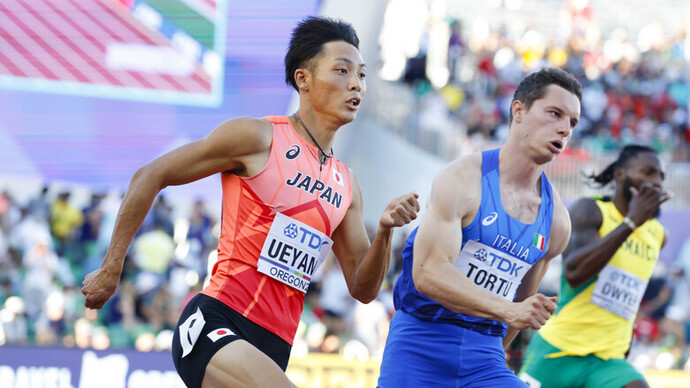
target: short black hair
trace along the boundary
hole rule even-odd
[[[565,70],[555,67],[545,67],[536,72],[530,74],[521,81],[515,91],[511,104],[515,101],[520,100],[529,111],[534,101],[543,98],[546,92],[546,87],[552,84],[557,85],[576,95],[579,101],[582,102],[582,86],[575,76]],[[513,115],[511,107],[509,123],[512,123]]]
[[[296,70],[304,65],[322,52],[322,48],[324,44],[334,41],[344,41],[359,49],[359,39],[352,25],[341,20],[337,20],[326,17],[318,17],[312,16],[306,18],[299,22],[292,32],[288,49],[284,60],[285,68],[285,82],[292,85],[295,90],[300,91],[294,79],[294,74]]]
[[[658,154],[657,150],[651,147],[645,145],[632,144],[624,146],[615,161],[610,164],[600,173],[596,175],[594,174],[587,176],[592,182],[597,184],[601,187],[603,187],[610,183],[614,178],[614,173],[617,168],[625,168],[630,160],[634,158],[641,153],[651,153]]]

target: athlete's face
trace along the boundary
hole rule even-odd
[[[627,162],[625,169],[625,174],[622,183],[620,183],[624,198],[628,201],[632,200],[632,193],[631,188],[634,187],[638,190],[643,183],[647,182],[663,191],[663,182],[665,178],[665,174],[662,163],[657,153],[649,152],[641,152]],[[658,216],[658,210],[654,217]]]
[[[333,41],[323,45],[322,52],[316,59],[316,64],[310,73],[309,92],[311,104],[318,113],[332,117],[343,124],[354,121],[366,90],[366,67],[358,50],[350,44],[343,41]]]
[[[563,151],[571,137],[572,132],[580,117],[580,103],[576,95],[558,85],[552,84],[546,87],[546,92],[543,98],[534,101],[529,109],[518,100],[513,103],[514,124],[518,127],[519,134],[528,151],[540,163],[545,163],[551,161]]]

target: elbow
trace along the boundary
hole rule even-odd
[[[130,181],[130,186],[136,186],[141,182],[145,182],[149,180],[149,177],[152,173],[152,169],[147,165],[140,167],[133,175]]]
[[[148,185],[153,184],[159,191],[166,187],[163,183],[160,175],[156,173],[156,169],[149,164],[141,167],[135,172],[130,181],[130,187],[138,187],[144,184]]]
[[[434,290],[435,290],[433,279],[430,275],[428,270],[422,265],[416,266],[413,270],[413,279],[414,285],[417,291],[433,299]]]
[[[572,288],[576,288],[583,284],[583,282],[584,282],[582,278],[576,271],[572,270],[566,268],[564,271],[564,278],[567,282]]]
[[[352,288],[350,291],[350,295],[355,299],[364,304],[368,304],[376,299],[378,295],[378,290],[368,289],[370,290]]]

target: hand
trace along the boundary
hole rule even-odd
[[[420,206],[417,200],[418,194],[411,192],[404,195],[394,198],[386,207],[380,220],[380,227],[390,228],[402,226],[407,224],[417,218],[417,214],[420,209]]]
[[[544,325],[553,312],[557,307],[556,303],[557,297],[547,297],[542,294],[535,294],[521,302],[512,304],[513,310],[513,317],[506,322],[512,327],[521,330],[529,328],[537,330]]]
[[[671,198],[671,194],[658,187],[654,186],[648,182],[644,182],[639,188],[631,187],[632,196],[628,208],[629,210],[627,215],[638,227],[654,216],[661,204]]]
[[[120,276],[120,274],[104,270],[102,267],[86,275],[82,285],[83,286],[81,292],[86,296],[85,307],[93,309],[101,309],[104,305],[116,291]]]

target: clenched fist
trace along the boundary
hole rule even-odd
[[[513,304],[513,316],[507,322],[510,326],[520,330],[530,328],[537,330],[543,326],[557,307],[556,303],[557,297],[548,297],[538,293],[521,302]]]
[[[420,210],[420,206],[417,200],[418,194],[411,192],[395,198],[387,205],[380,219],[380,226],[391,228],[405,225],[417,218],[417,214]]]
[[[86,296],[85,307],[93,309],[101,309],[104,305],[116,291],[120,276],[120,273],[109,271],[102,267],[86,275],[82,285],[83,286],[81,292]]]

